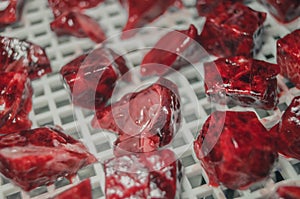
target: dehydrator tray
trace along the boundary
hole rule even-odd
[[[90,122],[93,116],[93,112],[73,107],[68,94],[58,73],[62,66],[77,56],[94,48],[95,44],[88,39],[80,39],[73,37],[57,37],[50,29],[49,24],[54,18],[46,0],[26,0],[22,20],[18,23],[8,27],[0,33],[2,35],[26,39],[44,47],[51,61],[53,73],[32,82],[34,90],[33,107],[30,117],[33,123],[33,128],[48,125],[58,125],[63,127],[67,133],[78,139],[82,140],[92,153],[99,159],[100,162],[80,170],[75,180],[75,184],[86,178],[90,178],[93,190],[93,198],[105,199],[104,190],[104,173],[101,162],[113,157],[113,143],[115,135],[91,128]],[[188,67],[180,71],[180,77],[175,80],[178,86],[182,101],[183,125],[170,146],[182,161],[184,168],[184,174],[182,182],[182,190],[180,198],[191,199],[210,199],[241,198],[245,199],[266,198],[275,187],[281,184],[300,184],[300,161],[293,159],[288,159],[281,156],[269,178],[265,181],[242,191],[235,191],[229,190],[222,186],[216,188],[208,185],[208,179],[192,149],[192,143],[203,123],[212,110],[212,106],[208,101],[204,93],[203,78]],[[146,29],[132,39],[120,41],[119,36],[126,19],[126,12],[119,4],[117,0],[107,0],[96,8],[86,11],[97,20],[105,30],[109,39],[108,45],[115,50],[125,56],[130,67],[138,66],[146,49],[154,44],[159,38],[160,34],[151,34]],[[201,30],[205,18],[198,17],[196,9],[194,8],[195,0],[183,0],[185,8],[180,10],[171,9],[163,16],[148,26],[160,27],[176,29],[185,29],[192,23]],[[0,177],[0,199],[37,199],[50,197],[74,185],[63,179],[59,179],[54,185],[41,187],[28,193],[13,185],[6,178]],[[264,45],[256,58],[276,63],[276,40],[290,32],[291,30],[300,28],[300,19],[290,24],[283,26],[268,15],[265,25]],[[277,121],[281,114],[289,104],[294,96],[300,95],[300,90],[294,88],[292,84],[279,76],[279,83],[284,93],[280,98],[279,109],[274,111],[254,110],[265,126],[271,126]],[[257,10],[266,11],[254,0],[249,6]],[[234,110],[240,110],[240,107],[225,107]]]

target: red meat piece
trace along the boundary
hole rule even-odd
[[[13,38],[0,36],[0,61],[1,65],[0,70],[7,72],[11,71],[13,72],[22,71],[26,70],[31,80],[36,79],[52,71],[51,69],[50,62],[44,50],[39,46],[33,43],[26,41],[20,40],[16,38]]]
[[[282,186],[277,189],[277,195],[278,195],[280,199],[299,199],[300,197],[300,187],[292,186]]]
[[[118,157],[105,162],[104,167],[105,171],[106,183],[105,191],[107,199],[140,198],[148,198],[154,199],[159,198],[168,199],[175,198],[180,189],[180,182],[182,174],[181,164],[179,160],[177,160],[173,152],[169,150],[163,150],[157,152],[138,154],[140,155],[130,155]]]
[[[61,15],[62,13],[71,11],[71,10],[79,12],[85,9],[96,7],[96,6],[104,1],[105,0],[48,0],[49,5],[52,10],[55,17],[57,17]]]
[[[138,92],[130,93],[125,95],[121,99],[110,106],[108,106],[101,110],[97,111],[95,116],[92,121],[92,126],[95,128],[100,128],[113,131],[120,135],[116,143],[117,147],[116,155],[123,153],[122,150],[128,152],[147,152],[155,150],[159,147],[164,146],[170,143],[174,135],[178,130],[180,126],[181,120],[180,99],[176,85],[169,80],[161,78],[154,84]]]
[[[50,24],[51,30],[55,32],[58,36],[65,35],[71,35],[80,38],[84,38],[89,37],[89,38],[97,43],[99,43],[103,42],[106,38],[104,31],[103,31],[98,22],[86,15],[79,12],[69,11],[71,12],[66,12],[58,17],[53,21]]]
[[[276,76],[280,70],[278,65],[273,64],[262,61],[244,57],[242,56],[235,56],[237,57],[224,58],[220,58],[213,62],[206,63],[204,64],[205,78],[205,85],[206,93],[213,102],[224,103],[224,93],[226,96],[226,102],[243,106],[249,106],[257,108],[270,109],[274,109],[278,103],[277,82]]]
[[[120,77],[128,71],[124,58],[120,56],[114,52],[110,49],[106,48],[98,48],[86,54],[80,56],[61,68],[60,72],[63,77],[65,82],[68,86],[71,92],[72,96],[72,100],[75,105],[85,108],[90,109],[99,109],[103,107],[107,102],[111,96],[116,82]]]
[[[16,22],[20,20],[23,8],[24,2],[23,0],[2,0],[0,3],[0,27],[3,27]]]
[[[213,14],[208,16],[202,32],[199,37],[199,42],[209,53],[219,57],[223,57],[241,55],[250,57],[256,54],[259,49],[261,45],[261,36],[263,32],[262,26],[266,18],[266,13],[255,11],[248,7],[240,3],[232,4],[228,3],[226,4],[221,4],[215,8]]]
[[[79,169],[89,164],[96,162],[96,158],[88,152],[87,148],[80,142],[61,132],[61,129],[46,127],[23,131],[10,134],[0,137],[0,172],[6,177],[26,191],[31,190],[39,186],[52,184],[58,177],[66,177],[70,178],[74,176]]]
[[[85,180],[79,184],[58,195],[53,198],[54,199],[88,199],[92,199],[92,188],[90,183],[90,179],[86,179],[88,180]]]
[[[300,130],[299,132],[300,126],[300,96],[296,97],[295,97],[291,103],[282,116],[280,123],[273,128],[272,131],[274,135],[278,147],[278,151],[286,156],[295,158],[300,160]]]
[[[193,48],[193,45],[197,44],[195,40],[198,36],[197,28],[193,25],[190,25],[189,29],[185,30],[175,30],[168,33],[161,38],[154,46],[144,57],[142,61],[141,68],[141,74],[144,76],[157,74],[158,75],[162,75],[167,72],[168,67],[173,67],[176,69],[180,69],[183,65],[180,64],[180,56],[183,56],[185,51],[189,48]]]
[[[196,6],[199,16],[207,16],[216,14],[214,12],[215,8],[219,6],[220,5],[228,3],[242,2],[241,3],[245,2],[245,3],[249,1],[251,2],[251,0],[197,0],[196,5]]]
[[[253,183],[257,182],[266,178],[269,174],[277,157],[278,156],[272,139],[269,133],[259,121],[254,112],[214,112],[206,121],[203,126],[197,139],[194,143],[194,150],[209,178],[209,183],[213,186],[217,186],[221,183],[231,189],[244,189],[248,187]]]
[[[300,1],[298,0],[259,0],[277,20],[283,23],[287,23],[292,21],[300,16]]]
[[[282,38],[277,41],[277,62],[280,67],[282,75],[290,79],[290,81],[294,83],[296,87],[300,89],[300,29],[298,29],[289,34]]]
[[[180,5],[182,3],[178,0],[150,0],[152,1],[146,0],[119,0],[128,13],[128,19],[126,24],[124,28],[123,29],[123,33],[121,37],[124,39],[127,39],[133,36],[139,30],[133,30],[136,29],[141,28],[147,24],[153,21],[157,18],[164,14],[168,8],[176,3]]]
[[[29,112],[31,111],[32,105],[32,99],[31,99],[33,91],[29,79],[27,78],[27,74],[19,72],[0,72],[0,108],[0,134],[6,134],[11,133],[17,131],[28,129],[31,127],[31,122],[28,117]]]

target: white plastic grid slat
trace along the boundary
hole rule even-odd
[[[33,110],[30,114],[34,127],[42,126],[47,124],[60,125],[72,136],[83,141],[90,150],[101,162],[113,157],[112,143],[116,136],[93,129],[90,124],[93,112],[80,109],[73,109],[67,91],[64,87],[58,72],[62,66],[77,56],[94,48],[95,44],[88,39],[79,39],[72,37],[63,37],[57,38],[50,29],[49,24],[53,18],[51,11],[48,7],[46,0],[27,0],[24,9],[22,20],[18,23],[3,30],[0,34],[28,40],[45,47],[52,64],[53,73],[33,82],[34,93],[33,104]],[[184,120],[182,128],[172,143],[172,147],[177,154],[181,154],[180,158],[184,167],[184,172],[181,198],[194,199],[202,198],[209,199],[240,198],[264,198],[275,184],[290,183],[300,183],[300,164],[298,160],[280,157],[277,165],[269,179],[260,186],[256,185],[247,190],[233,192],[223,187],[214,188],[207,185],[208,178],[192,150],[192,142],[196,136],[201,126],[211,111],[211,105],[206,99],[203,86],[201,82],[201,77],[197,77],[192,69],[185,69],[180,72],[186,77],[188,81],[179,80],[178,84],[182,99]],[[143,39],[133,39],[122,41],[117,37],[126,21],[126,13],[116,0],[107,0],[96,8],[88,10],[86,13],[98,20],[109,36],[112,36],[110,46],[119,53],[124,54],[130,66],[139,65],[145,51],[134,51],[151,46],[159,39],[159,35],[150,35],[146,32],[139,37]],[[182,0],[187,8],[176,12],[170,11],[150,25],[171,28],[186,28],[192,23],[196,25],[200,31],[205,19],[197,16],[197,10],[193,7],[195,0]],[[11,184],[5,178],[0,177],[0,198],[11,199],[47,198],[72,186],[64,179],[58,180],[54,185],[47,187],[42,187],[29,193],[22,192],[19,188]],[[276,40],[294,29],[300,28],[300,19],[285,27],[278,24],[272,17],[268,16],[267,20],[263,46],[256,58],[276,63]],[[104,173],[100,162],[81,170],[77,176],[77,181],[90,177],[93,188],[93,198],[104,198]],[[279,107],[282,112],[291,101],[292,96],[300,95],[300,91],[292,87],[285,87],[289,92],[280,99]],[[256,110],[261,119],[268,125],[269,119],[278,116],[278,112]],[[249,5],[256,10],[266,11],[258,3],[254,2]],[[281,78],[278,78],[284,86],[290,84]],[[240,107],[229,107],[238,111]],[[195,98],[198,107],[195,111]]]

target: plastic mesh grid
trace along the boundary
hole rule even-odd
[[[34,93],[33,104],[33,110],[30,116],[33,122],[33,127],[42,126],[48,124],[62,126],[68,134],[83,141],[93,154],[101,161],[113,157],[112,142],[115,138],[113,134],[106,134],[91,128],[90,123],[93,113],[89,111],[76,109],[75,114],[68,95],[59,76],[58,72],[62,66],[77,56],[93,48],[95,44],[88,39],[79,39],[72,37],[63,37],[57,38],[50,29],[49,24],[53,18],[51,11],[48,7],[46,0],[27,0],[24,9],[22,20],[18,23],[6,28],[0,34],[29,40],[44,47],[51,61],[53,73],[33,82]],[[183,178],[181,198],[201,199],[248,198],[264,198],[272,186],[277,183],[289,183],[300,179],[300,161],[292,159],[279,158],[279,162],[268,180],[247,190],[241,191],[233,191],[222,187],[214,188],[207,185],[208,180],[192,150],[192,142],[197,134],[200,126],[211,112],[211,107],[205,96],[204,89],[201,83],[201,77],[196,76],[192,70],[187,69],[180,71],[188,80],[184,82],[178,82],[179,90],[183,91],[182,99],[184,115],[183,126],[173,142],[172,147],[175,152],[185,151],[181,157],[185,172]],[[95,9],[88,10],[87,13],[97,19],[109,36],[119,34],[126,20],[126,13],[116,1],[107,0]],[[41,187],[29,193],[22,192],[19,188],[11,184],[5,178],[1,177],[0,182],[0,198],[9,199],[47,198],[72,186],[64,179],[58,180],[55,184],[48,187]],[[155,26],[177,28],[187,28],[191,22],[198,27],[202,26],[204,19],[199,17],[194,6],[195,0],[183,0],[186,8],[175,12],[171,10],[151,25]],[[267,17],[266,32],[262,49],[256,58],[272,62],[276,62],[276,40],[288,33],[292,29],[300,28],[300,21],[298,20],[286,27],[280,25],[271,17]],[[132,52],[126,55],[126,59],[131,66],[138,65],[142,58],[141,52],[133,50],[154,44],[158,37],[145,33],[145,40],[136,40],[119,41],[116,37],[111,44],[112,48],[121,53]],[[77,181],[87,178],[91,179],[93,190],[93,198],[104,198],[104,174],[101,164],[99,163],[82,169],[77,176]],[[300,91],[295,88],[288,82],[279,78],[289,93],[280,98],[279,108],[282,112],[291,101],[293,95],[300,95]],[[262,120],[267,123],[272,118],[278,116],[278,112],[255,110]],[[259,4],[251,2],[250,6],[258,10],[266,11]],[[200,106],[195,110],[193,102],[195,97]],[[192,88],[194,92],[184,92]],[[239,109],[239,107],[228,107],[234,109]]]

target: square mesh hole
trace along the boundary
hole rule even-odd
[[[110,143],[108,142],[103,142],[105,143],[95,144],[95,146],[97,153],[98,153],[111,149]]]
[[[191,113],[191,114],[184,116],[186,122],[189,123],[193,121],[197,120],[197,115],[196,117],[195,113]]]
[[[172,143],[172,146],[175,148],[177,148],[185,145],[186,143],[184,139],[185,138],[179,137],[175,139],[174,139]]]
[[[45,93],[44,92],[44,88],[42,87],[35,87],[34,90],[34,96],[37,97],[43,96]]]
[[[75,121],[75,117],[74,119],[75,115],[71,112],[69,112],[65,113],[65,114],[60,116],[61,123],[64,124],[70,123]]]
[[[76,139],[81,139],[82,137],[82,133],[80,132],[81,130],[76,128],[75,126],[74,128],[68,129],[65,130],[66,133]]]
[[[279,171],[275,171],[275,172],[271,174],[271,178],[272,178],[274,182],[279,182],[284,180],[284,179],[280,172]]]
[[[64,86],[62,82],[60,81],[54,81],[56,82],[51,82],[50,85],[51,91],[54,92],[61,90],[64,90]]]
[[[99,198],[104,196],[104,195],[100,186],[100,185],[95,186],[97,187],[92,188],[92,194],[93,198]]]
[[[52,119],[53,118],[44,118],[39,120],[38,119],[37,123],[39,126],[52,125],[54,125],[54,123]]]
[[[96,175],[93,165],[90,165],[84,168],[79,171],[78,172],[79,179],[82,180],[88,178],[89,178]]]
[[[210,196],[201,197],[203,196],[197,196],[197,199],[215,199],[213,195],[208,195]]]
[[[61,99],[55,100],[56,107],[58,108],[69,105],[71,104],[69,98],[65,98],[67,99]]]
[[[228,198],[236,198],[241,196],[241,195],[238,191],[230,189],[227,189],[223,191],[227,199]]]
[[[182,163],[184,167],[187,167],[195,164],[196,163],[192,155],[191,155],[181,158]]]
[[[206,98],[206,95],[204,91],[202,92],[195,92],[197,97],[199,100],[202,99]]]
[[[21,194],[22,193],[18,192],[16,193],[10,194],[6,196],[6,199],[22,199]]]
[[[70,184],[69,180],[65,179],[67,178],[63,178],[59,180],[57,180],[54,184],[55,188],[57,189],[65,186]]]
[[[299,162],[295,164],[294,163],[293,167],[297,173],[298,174],[300,174],[300,162]]]
[[[10,181],[4,177],[1,177],[1,184],[4,185],[9,183]]]
[[[33,105],[37,107],[33,107],[35,115],[38,115],[39,114],[48,112],[50,110],[48,104],[46,103],[44,104],[40,104],[36,105],[38,104]]]
[[[198,187],[202,185],[206,184],[206,182],[204,178],[203,179],[202,175],[198,174],[200,175],[196,175],[194,176],[188,177],[188,179],[192,188]]]
[[[42,194],[47,192],[47,187],[45,186],[41,186],[43,187],[39,187],[29,192],[30,197],[34,197]]]
[[[287,110],[285,109],[288,107],[286,103],[281,103],[283,104],[279,104],[278,107],[280,110],[281,111]]]

